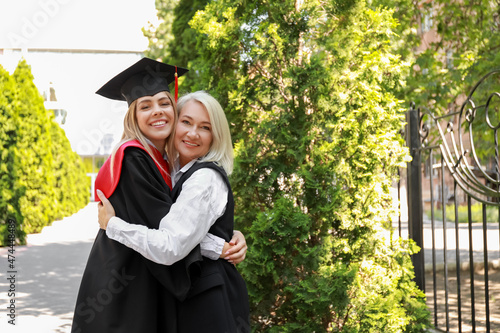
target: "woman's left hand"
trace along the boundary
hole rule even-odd
[[[98,220],[99,224],[102,229],[106,230],[107,226],[108,223],[111,218],[112,217],[116,216],[115,213],[113,206],[100,190],[97,190],[96,192],[98,196],[101,201],[98,205]]]
[[[240,263],[244,260],[246,256],[247,248],[246,241],[244,236],[239,230],[234,230],[233,237],[229,243],[230,247],[224,254],[224,259],[228,260],[231,263],[236,264]]]

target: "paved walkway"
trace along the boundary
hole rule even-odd
[[[462,269],[468,269],[469,265],[469,232],[467,223],[460,223],[458,227],[458,231],[455,230],[455,223],[446,222],[446,238],[447,260],[448,268],[454,270],[456,266],[456,231],[458,232],[459,242],[460,265]],[[500,232],[498,223],[487,223],[487,229],[486,238],[488,253],[488,261],[490,268],[500,269]],[[482,223],[472,223],[472,238],[473,260],[474,267],[479,268],[484,267],[484,239]],[[439,271],[444,269],[444,238],[443,225],[442,221],[435,221],[434,226],[434,242],[436,262],[436,269]],[[428,272],[432,270],[432,259],[433,255],[432,250],[432,242],[433,236],[431,220],[424,220],[423,231],[425,270]],[[408,238],[408,233],[407,222],[402,222],[402,234],[403,238]],[[398,223],[392,223],[397,233]]]
[[[76,214],[59,221],[54,222],[52,226],[44,228],[40,234],[28,235],[28,246],[15,246],[15,279],[14,283],[15,291],[15,297],[9,297],[10,282],[8,278],[13,274],[8,274],[9,266],[7,249],[0,247],[0,332],[45,333],[55,333],[70,332],[71,324],[77,293],[82,275],[89,252],[98,229],[96,203],[91,203]],[[15,299],[15,325],[9,324],[9,318],[6,307]]]

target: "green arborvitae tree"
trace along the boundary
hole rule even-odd
[[[412,244],[393,237],[390,230],[393,207],[390,189],[398,167],[404,166],[408,156],[399,133],[405,107],[395,96],[402,92],[409,66],[393,53],[400,43],[393,11],[362,0],[340,1],[235,1],[212,1],[202,10],[195,13],[189,25],[197,32],[197,59],[192,60],[190,69],[198,75],[198,86],[209,90],[224,106],[231,124],[237,158],[232,182],[236,203],[236,226],[246,234],[250,249],[247,260],[239,266],[247,282],[250,296],[253,328],[260,332],[421,332],[429,323],[424,297],[412,280],[413,270],[409,255],[416,250]]]
[[[50,225],[53,221],[75,213],[89,202],[89,194],[90,180],[86,175],[81,158],[72,150],[64,132],[54,120],[53,112],[45,110],[43,99],[33,82],[30,66],[22,59],[10,78],[7,72],[2,73],[5,77],[5,87],[0,104],[3,112],[12,114],[12,122],[5,122],[5,135],[2,135],[2,144],[7,148],[3,156],[10,161],[5,168],[8,172],[2,185],[2,190],[11,194],[4,198],[11,198],[10,204],[18,214],[18,218],[22,223],[22,233],[33,233],[40,232],[44,226]],[[25,240],[19,237],[21,243]]]
[[[69,142],[63,130],[56,122],[52,121],[50,129],[52,144],[53,170],[56,194],[56,214],[55,218],[59,219],[72,214],[82,208],[89,202],[90,192],[90,179],[86,174],[82,159],[72,150]]]
[[[31,71],[25,60],[21,60],[12,75],[17,84],[18,114],[19,120],[17,148],[22,172],[19,175],[19,182],[26,190],[20,201],[21,212],[24,218],[24,228],[27,233],[40,232],[43,227],[53,221],[55,216],[54,206],[55,202],[55,194],[53,170],[53,160],[51,147],[52,143],[50,133],[50,121],[48,111],[44,108],[43,99],[33,82]]]
[[[14,238],[20,243],[25,242],[25,233],[22,228],[23,220],[19,203],[20,199],[24,193],[25,188],[19,185],[19,174],[21,170],[17,156],[18,126],[19,122],[15,111],[17,106],[16,97],[16,86],[14,81],[8,72],[0,66],[0,246],[4,246],[10,244],[12,240],[12,224],[8,221],[14,221],[15,227]]]

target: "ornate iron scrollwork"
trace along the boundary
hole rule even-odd
[[[498,132],[500,128],[500,119],[497,124],[493,124],[491,114],[496,107],[496,112],[500,116],[500,105],[492,103],[496,99],[500,100],[500,92],[494,92],[488,95],[484,104],[477,103],[480,99],[485,98],[483,94],[477,94],[478,90],[487,79],[497,80],[496,88],[500,79],[500,70],[496,70],[487,74],[476,84],[462,104],[459,112],[451,112],[442,116],[435,116],[428,110],[422,113],[420,128],[420,137],[422,144],[422,150],[439,147],[445,165],[457,183],[466,193],[479,202],[500,206],[500,168],[499,161]],[[495,154],[494,170],[488,170],[484,162],[482,164],[475,145],[473,125],[484,120],[488,129],[493,131]],[[429,138],[431,124],[436,126],[438,134],[435,145],[426,145]],[[424,122],[423,118],[429,116],[431,122]],[[458,116],[457,123],[451,118]],[[446,126],[442,122],[448,118]]]

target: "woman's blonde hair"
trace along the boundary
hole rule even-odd
[[[204,157],[200,158],[199,162],[214,162],[223,168],[228,175],[232,174],[234,156],[230,131],[227,119],[221,106],[217,100],[205,91],[197,91],[183,96],[178,100],[177,107],[179,115],[182,111],[182,108],[190,101],[196,101],[203,105],[207,112],[211,123],[212,137],[212,143],[208,152]],[[171,137],[175,137],[174,133]]]
[[[157,164],[161,166],[161,163],[156,159],[152,150],[148,142],[146,136],[142,132],[139,127],[136,114],[137,112],[137,99],[130,104],[130,105],[124,119],[124,129],[122,137],[120,141],[113,150],[111,158],[111,166],[113,165],[116,152],[121,145],[126,142],[134,140],[138,140],[148,152],[153,159]],[[165,91],[165,92],[170,100],[174,111],[174,118],[172,132],[167,139],[165,147],[161,153],[167,153],[167,157],[168,155],[167,147],[171,146],[174,138],[174,135],[173,135],[178,116],[175,103],[172,96],[169,92]],[[169,174],[170,174],[169,170],[164,170]],[[111,168],[112,173],[113,168]],[[111,174],[112,178],[114,176]]]

